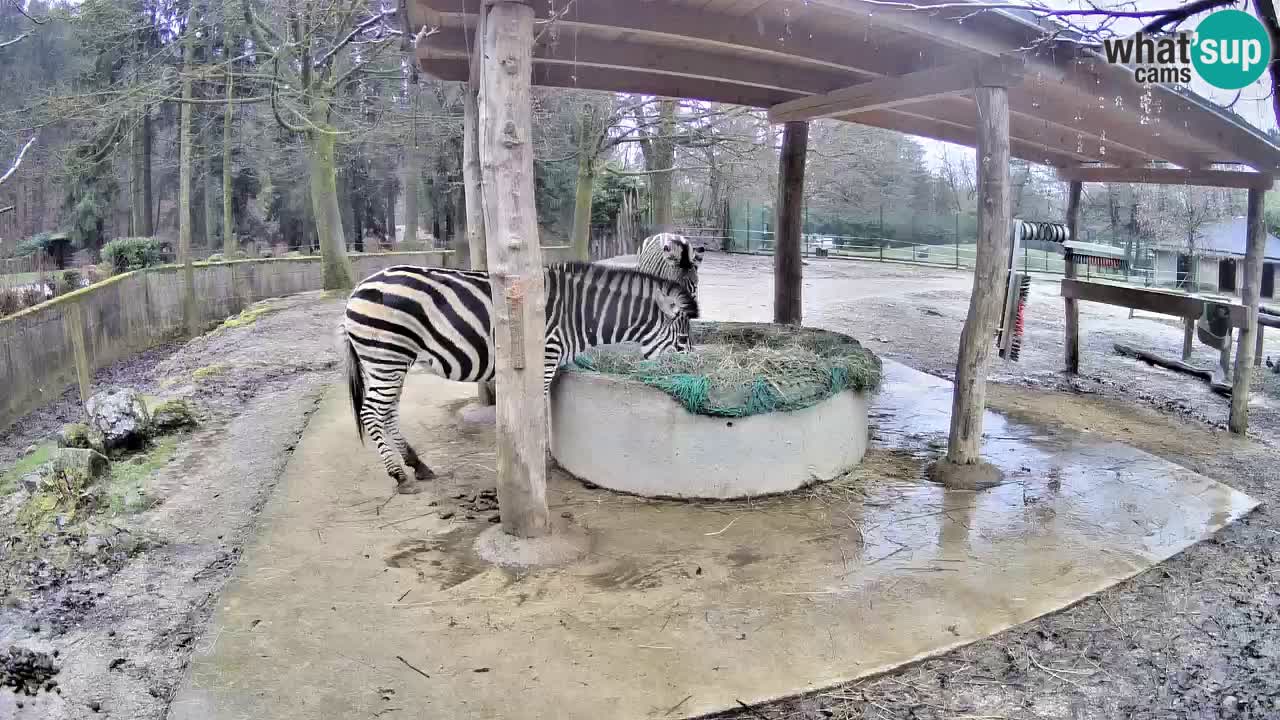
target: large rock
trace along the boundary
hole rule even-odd
[[[54,452],[52,460],[41,470],[43,486],[55,485],[64,492],[68,490],[77,495],[82,494],[91,489],[110,474],[110,462],[105,456],[93,450],[74,448],[60,448]]]
[[[151,429],[158,434],[166,434],[189,428],[198,424],[196,409],[190,401],[181,399],[173,399],[156,406],[151,417]]]
[[[59,433],[57,439],[59,447],[70,448],[92,449],[105,454],[104,440],[102,434],[84,423],[72,423],[64,426]]]
[[[86,405],[91,427],[102,434],[104,447],[107,452],[141,448],[146,442],[150,428],[150,418],[141,395],[131,388],[112,388],[96,394],[90,398]]]

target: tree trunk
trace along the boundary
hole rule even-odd
[[[178,260],[183,266],[183,310],[184,324],[189,335],[194,336],[197,331],[194,279],[191,251],[192,247],[192,221],[191,204],[193,153],[191,130],[191,122],[194,105],[189,102],[192,98],[192,83],[188,72],[192,64],[195,32],[189,15],[183,52],[184,78],[181,88],[183,102],[180,109],[179,147],[180,153],[179,180],[179,237]]]
[[[809,125],[806,121],[785,122],[779,166],[774,259],[774,323],[800,325],[802,318],[802,220],[805,168]]]
[[[493,298],[493,329],[496,349],[497,395],[496,419],[497,481],[502,527],[509,534],[526,538],[546,535],[550,529],[546,492],[547,421],[543,387],[543,329],[545,322],[545,285],[538,237],[534,194],[530,88],[534,11],[529,5],[500,1],[490,7],[484,26],[479,109],[479,131],[486,231],[490,240],[487,247]]]
[[[578,143],[578,168],[576,184],[573,226],[571,243],[575,260],[590,262],[590,236],[596,154],[597,149],[594,108],[588,104],[583,107],[580,117]]]
[[[467,221],[466,225],[472,270],[480,271],[487,269],[486,232],[484,217],[481,181],[480,155],[478,147],[478,100],[480,55],[482,42],[484,14],[483,8],[477,26],[474,56],[470,62],[471,74],[464,96],[464,129],[463,166],[464,188]],[[492,399],[482,388],[481,400],[492,405]]]
[[[418,242],[419,210],[419,183],[420,171],[417,152],[411,148],[404,170],[404,222],[405,228],[403,237],[404,241],[414,243]]]
[[[338,199],[335,154],[336,137],[328,129],[328,100],[321,98],[312,98],[311,120],[319,128],[308,131],[309,149],[309,179],[311,202],[322,260],[323,288],[327,290],[349,289],[353,286],[353,270],[347,254]]]
[[[389,171],[385,180],[384,212],[385,224],[385,242],[389,245],[393,245],[396,240],[396,206],[399,189],[395,171],[393,166]]]
[[[234,107],[233,100],[233,76],[228,72],[226,79],[226,105],[224,109],[223,136],[223,162],[222,171],[223,203],[222,252],[228,260],[238,247],[233,220],[232,162]]]
[[[662,100],[659,105],[659,125],[657,133],[650,142],[650,151],[647,158],[650,183],[650,198],[655,232],[669,232],[674,228],[672,196],[675,144],[674,140],[676,100]]]
[[[217,228],[216,196],[219,179],[213,174],[214,140],[214,120],[217,115],[217,107],[209,104],[201,114],[204,118],[203,126],[201,130],[203,159],[203,187],[204,241],[209,253],[216,251],[218,237]],[[210,2],[205,2],[205,43],[203,63],[207,66],[213,62],[214,50],[214,40],[211,21]],[[209,95],[209,91],[203,91],[202,95]]]
[[[151,125],[149,111],[144,109],[132,134],[131,151],[131,170],[133,177],[131,192],[131,212],[133,224],[133,235],[143,237],[150,237],[153,233],[151,174],[150,152],[151,148]]]
[[[352,232],[352,246],[355,252],[364,252],[364,211],[363,192],[355,187],[355,182],[348,182],[348,198],[350,205]]]
[[[1260,332],[1258,320],[1262,271],[1267,233],[1264,220],[1265,191],[1251,188],[1248,192],[1247,219],[1247,238],[1246,255],[1243,265],[1243,279],[1241,289],[1241,303],[1246,306],[1247,324],[1239,330],[1235,366],[1232,379],[1232,390],[1229,423],[1229,429],[1233,434],[1246,435],[1248,427],[1248,403],[1253,366],[1256,333]]]
[[[1009,193],[1009,118],[1007,89],[1000,87],[977,87],[975,93],[978,115],[977,149],[979,214],[978,219],[978,240],[973,287],[967,316],[961,336],[955,379],[947,460],[957,465],[979,464],[985,403],[986,375],[994,332],[1005,296],[1003,277],[1009,253],[1010,198]]]

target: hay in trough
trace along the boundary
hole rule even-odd
[[[693,323],[691,352],[667,354],[645,361],[637,348],[626,346],[599,347],[579,356],[571,368],[632,379],[668,393],[691,413],[724,417],[741,417],[764,413],[803,409],[844,390],[873,391],[880,385],[881,361],[856,341],[841,334],[809,328],[740,323]]]

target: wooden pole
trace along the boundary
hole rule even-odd
[[[479,152],[488,266],[492,288],[497,377],[496,418],[498,495],[503,531],[525,539],[548,534],[549,514],[545,498],[547,439],[547,419],[543,393],[543,364],[545,309],[545,290],[534,199],[534,177],[530,94],[534,11],[527,3],[510,0],[485,0],[489,8],[483,29],[478,106]]]
[[[802,212],[808,133],[808,123],[803,121],[785,122],[780,156],[778,186],[778,199],[775,214],[774,285],[774,323],[800,325],[802,318]]]
[[[1193,350],[1193,340],[1195,333],[1195,329],[1196,317],[1189,317],[1184,318],[1184,334],[1182,352],[1182,362],[1190,362]]]
[[[1259,323],[1256,328],[1256,336],[1255,352],[1253,360],[1253,367],[1261,367],[1264,353],[1263,348],[1265,327]]]
[[[1248,428],[1248,402],[1255,350],[1255,333],[1259,332],[1258,319],[1261,278],[1266,236],[1263,214],[1265,191],[1256,188],[1248,190],[1247,224],[1248,235],[1240,302],[1246,306],[1247,322],[1239,331],[1238,344],[1232,381],[1232,393],[1229,426],[1231,433],[1244,435]]]
[[[480,161],[479,143],[478,94],[480,81],[481,49],[483,34],[485,8],[481,7],[473,44],[473,54],[470,64],[470,79],[464,93],[464,123],[463,170],[467,244],[469,249],[471,271],[482,271],[487,269],[487,263]],[[477,399],[481,405],[494,405],[493,384],[481,382],[477,387]],[[412,172],[420,171],[415,165]]]
[[[1076,375],[1079,371],[1079,317],[1077,300],[1068,297],[1065,301],[1065,366],[1068,373]],[[1082,181],[1070,181],[1066,216],[1066,223],[1070,239],[1076,240],[1082,189]],[[1065,254],[1064,277],[1073,279],[1076,275],[1074,259],[1069,249]]]
[[[985,407],[986,372],[995,329],[1004,297],[1002,277],[1008,260],[1010,215],[1009,178],[1009,117],[1007,88],[980,86],[975,91],[977,110],[978,235],[973,288],[968,313],[961,336],[956,371],[947,460],[958,465],[977,464],[980,460],[983,414]]]

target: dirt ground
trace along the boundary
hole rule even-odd
[[[1075,428],[1125,442],[1241,489],[1266,503],[1252,516],[1167,563],[1064,612],[882,678],[778,704],[743,709],[725,718],[1280,718],[1280,535],[1272,508],[1280,492],[1275,445],[1280,414],[1269,394],[1254,393],[1250,442],[1222,433],[1227,403],[1196,381],[1114,355],[1114,341],[1177,356],[1182,336],[1176,321],[1099,305],[1082,304],[1082,376],[1069,380],[1061,374],[1063,310],[1053,282],[1037,281],[1030,298],[1021,363],[994,362],[988,401],[994,409]],[[342,300],[308,294],[269,303],[269,312],[241,325],[145,354],[99,373],[97,383],[125,384],[157,397],[192,397],[205,415],[201,428],[179,442],[171,460],[148,480],[145,490],[156,502],[150,510],[114,519],[111,549],[60,573],[21,562],[11,543],[0,548],[0,560],[12,582],[0,611],[0,658],[12,647],[57,655],[57,688],[32,698],[0,693],[0,716],[52,718],[162,718],[195,643],[217,642],[200,632],[323,388],[338,379],[333,335]],[[934,267],[812,259],[805,269],[805,323],[851,333],[881,355],[950,378],[973,276]],[[704,318],[723,320],[770,320],[772,258],[708,255],[700,285]],[[24,419],[0,437],[0,469],[77,414],[71,395]],[[1217,354],[1198,346],[1195,361],[1210,367]],[[1280,337],[1273,337],[1266,352],[1280,357]]]

